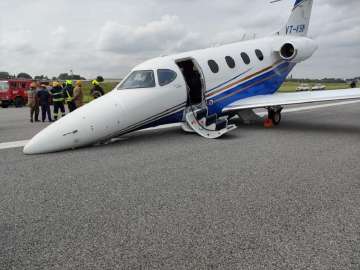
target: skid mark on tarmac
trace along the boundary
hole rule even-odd
[[[351,104],[360,103],[359,99],[354,101],[346,101],[327,104],[314,105],[310,106],[303,106],[301,107],[284,109],[281,113],[286,113],[297,112],[313,110],[338,106]],[[16,148],[20,148],[25,146],[29,140],[21,140],[23,141],[19,141],[0,143],[0,150]],[[181,126],[180,122],[175,124],[172,124],[160,126],[158,127],[150,128],[139,131],[137,132],[143,132],[151,130],[167,129],[168,128]],[[263,112],[256,113],[260,116],[264,116],[268,113],[264,112]]]

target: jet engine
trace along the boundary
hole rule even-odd
[[[306,60],[312,56],[318,47],[316,43],[312,39],[306,38],[300,37],[302,38],[296,38],[286,39],[278,42],[275,46],[275,51],[280,57],[282,59],[286,61],[298,63]]]

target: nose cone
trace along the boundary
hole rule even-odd
[[[124,111],[118,96],[113,92],[112,92],[80,108],[60,119],[43,130],[30,140],[23,150],[24,154],[40,154],[72,149],[92,144],[107,138],[121,129],[124,124],[120,117],[124,118]]]

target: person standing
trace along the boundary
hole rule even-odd
[[[77,108],[81,107],[83,105],[83,101],[84,95],[82,87],[82,83],[81,81],[77,81],[74,90],[74,101]]]
[[[69,112],[71,112],[75,110],[76,109],[76,105],[74,101],[74,89],[72,80],[66,80],[64,91],[64,94],[66,102],[68,106]]]
[[[39,114],[39,104],[37,96],[37,85],[34,81],[32,84],[31,82],[30,88],[28,91],[28,105],[30,109],[30,122],[34,122],[34,113],[35,115],[35,122],[39,122],[39,118],[38,120]]]
[[[50,91],[50,92],[52,96],[54,108],[54,120],[57,120],[60,115],[59,110],[61,111],[61,115],[62,117],[65,116],[64,97],[64,93],[62,88],[58,81],[53,83],[53,87]]]
[[[102,87],[101,87],[99,82],[97,81],[99,80],[93,80],[92,82],[93,88],[91,90],[91,95],[92,95],[94,99],[98,98],[103,95],[104,95],[104,91]]]
[[[41,89],[37,94],[39,102],[41,108],[42,118],[42,122],[45,122],[46,118],[46,114],[49,122],[52,122],[52,119],[50,107],[50,98],[51,96],[46,86],[47,85],[41,85]]]
[[[40,109],[39,100],[37,96],[37,93],[41,90],[40,83],[38,80],[36,83],[36,93],[35,91],[36,97],[36,106],[35,111],[37,111],[37,116],[35,116],[36,122],[39,122],[39,115]]]

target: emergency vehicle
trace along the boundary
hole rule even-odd
[[[7,80],[4,80],[0,81],[0,96],[1,106],[6,109],[9,105],[14,104],[16,108],[17,107],[21,107],[27,103],[27,91],[29,90],[32,80],[18,79],[11,79]]]

